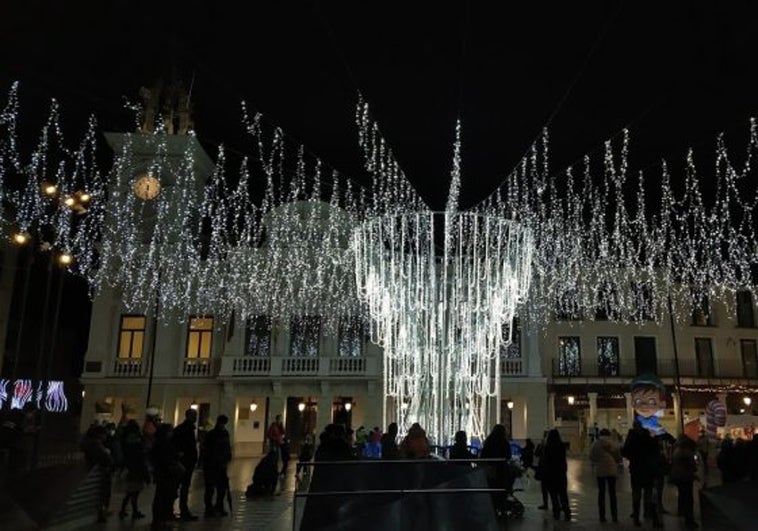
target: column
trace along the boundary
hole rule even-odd
[[[627,421],[628,429],[631,429],[634,421],[634,415],[635,417],[632,401],[632,396],[631,392],[624,393],[626,403],[627,417]]]
[[[676,426],[677,433],[682,425],[682,410],[681,405],[678,394],[675,391],[672,395],[672,401]]]
[[[598,392],[588,392],[589,410],[589,414],[588,427],[591,433],[594,428],[594,426],[597,421],[597,402]]]
[[[551,391],[548,395],[548,427],[551,429],[555,427],[555,393]]]
[[[511,426],[512,430],[511,437],[522,441],[528,437],[527,430],[527,402],[524,396],[519,396],[517,397],[513,397],[514,407],[510,412],[511,416]]]
[[[220,393],[220,400],[218,414],[224,414],[229,418],[229,422],[227,424],[227,430],[230,436],[230,440],[234,442],[234,436],[237,414],[236,410],[237,404],[236,397],[234,391],[234,384],[231,382],[224,382],[223,386]],[[215,423],[215,418],[213,420]]]
[[[332,422],[332,409],[333,397],[328,383],[322,381],[321,388],[321,393],[317,400],[317,435],[321,433],[326,426]]]

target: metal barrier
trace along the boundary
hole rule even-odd
[[[504,488],[482,488],[478,487],[468,488],[408,488],[386,489],[342,490],[311,492],[310,487],[313,474],[308,471],[312,468],[324,469],[331,467],[354,467],[358,466],[383,467],[386,473],[386,467],[418,465],[444,467],[448,466],[457,469],[464,465],[468,464],[470,469],[475,469],[481,465],[496,464],[508,465],[509,461],[503,458],[480,459],[480,458],[450,460],[438,458],[429,458],[425,459],[372,459],[341,461],[316,461],[297,463],[306,469],[302,479],[297,479],[293,503],[293,509],[292,530],[299,530],[305,504],[310,499],[343,497],[390,496],[398,496],[402,497],[427,494],[434,495],[467,494],[490,494],[504,493]]]

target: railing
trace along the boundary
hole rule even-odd
[[[350,377],[379,376],[381,368],[381,358],[371,357],[330,357],[308,358],[275,356],[271,357],[241,356],[236,357],[224,356],[220,360],[221,364],[220,375],[226,377],[254,377],[289,376]]]
[[[366,362],[365,358],[357,357],[342,357],[338,358],[329,358],[329,369],[330,375],[346,375],[365,374],[366,370]]]
[[[294,357],[290,358],[283,358],[282,371],[282,375],[316,375],[319,371],[319,358],[301,358]]]
[[[737,359],[714,360],[712,364],[701,366],[694,358],[680,358],[678,362],[679,376],[689,378],[758,378],[756,371],[746,371],[741,361]],[[552,374],[554,378],[596,377],[603,378],[619,378],[634,377],[640,372],[647,372],[643,366],[638,366],[634,359],[621,359],[617,365],[601,367],[596,360],[582,360],[581,367],[576,371],[561,371],[558,359],[552,359]],[[657,360],[654,372],[660,377],[676,377],[676,361],[672,358],[663,358]]]
[[[130,378],[143,377],[143,363],[141,358],[117,358],[114,362],[112,376]]]
[[[525,375],[525,370],[524,363],[522,358],[513,358],[509,359],[501,359],[501,364],[500,373],[502,377],[521,376]]]
[[[247,356],[242,357],[237,357],[232,359],[232,371],[234,375],[268,375],[271,370],[271,358],[267,357]]]
[[[183,361],[182,372],[182,376],[189,377],[208,377],[215,376],[213,359],[209,358],[185,358]]]

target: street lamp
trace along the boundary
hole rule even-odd
[[[350,412],[352,408],[352,402],[348,401],[344,403],[344,407],[347,412]]]
[[[507,401],[506,405],[509,410],[513,410],[514,406],[514,402],[512,400],[508,400],[510,401]]]
[[[298,405],[298,410],[299,412],[303,412],[305,409],[306,405],[305,403],[301,401]]]
[[[752,401],[750,397],[747,396],[743,398],[743,403],[748,407],[751,405]]]
[[[567,398],[567,401],[569,405],[573,406],[575,402],[575,398],[573,395],[569,395]]]
[[[250,405],[250,410],[251,412],[255,412],[257,410],[258,406],[256,402],[254,400]]]

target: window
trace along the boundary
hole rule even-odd
[[[580,338],[576,336],[570,336],[566,337],[559,337],[559,363],[558,372],[560,376],[577,376],[581,374],[581,365]]]
[[[638,322],[655,319],[655,308],[653,302],[652,289],[649,283],[639,282],[631,282],[634,307],[632,314],[632,319]]]
[[[341,319],[339,324],[338,345],[338,355],[341,357],[361,357],[363,354],[365,331],[365,322],[359,317],[352,316]]]
[[[271,345],[271,320],[269,316],[265,315],[257,315],[248,318],[246,322],[245,341],[245,349],[244,354],[247,356],[258,356],[265,357],[270,355]]]
[[[293,319],[291,325],[290,356],[297,357],[318,357],[319,351],[320,327],[320,318],[317,316],[302,316]]]
[[[578,295],[577,290],[572,288],[563,293],[556,302],[556,309],[555,313],[556,319],[560,321],[581,320],[581,312],[579,308]]]
[[[126,358],[137,359],[142,358],[145,332],[146,320],[145,315],[122,315],[121,317],[118,350],[118,358],[128,359]]]
[[[597,287],[596,296],[597,306],[595,312],[595,320],[617,320],[617,315],[616,311],[618,307],[618,299],[615,285],[609,282],[603,282]]]
[[[598,374],[601,376],[615,376],[619,375],[619,341],[618,337],[597,337],[597,344],[598,366]]]
[[[698,376],[710,377],[714,376],[713,355],[712,350],[712,342],[711,338],[695,338],[695,350]]]
[[[737,312],[737,326],[742,327],[754,327],[754,321],[753,304],[751,292],[746,290],[736,292]]]
[[[190,317],[189,322],[186,357],[189,358],[211,358],[212,340],[214,321],[213,317]]]
[[[637,375],[648,373],[657,374],[657,355],[655,337],[634,336],[635,356],[635,367]]]
[[[744,339],[741,342],[741,353],[745,376],[749,378],[754,378],[758,377],[758,352],[756,342],[753,338],[748,340]]]
[[[520,321],[518,317],[515,316],[510,326],[503,324],[502,329],[502,337],[503,343],[501,344],[500,355],[501,359],[519,359],[522,357],[521,350],[521,334]],[[505,343],[509,338],[510,335],[510,343],[506,345]]]
[[[699,301],[695,302],[693,306],[692,323],[693,326],[711,326],[712,324],[710,303],[707,296],[703,295]]]

